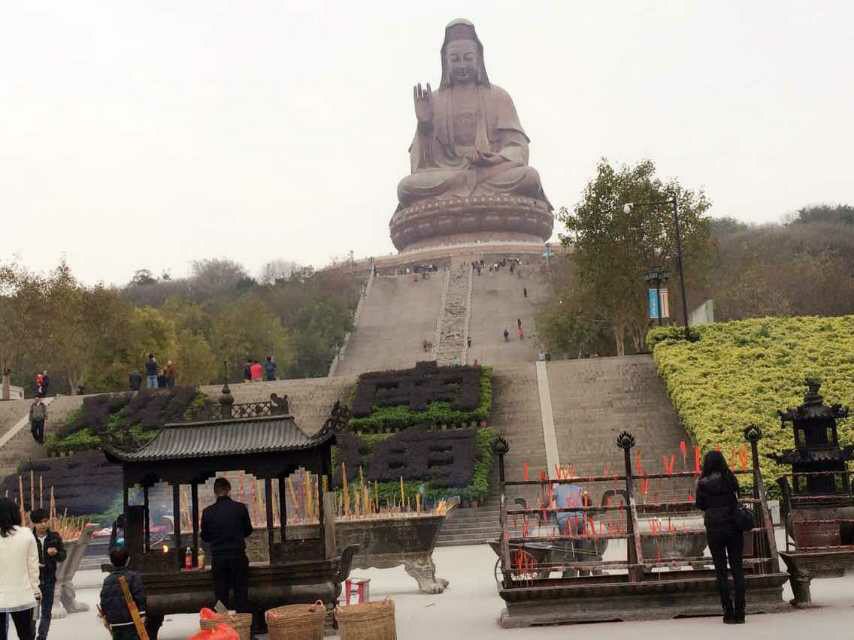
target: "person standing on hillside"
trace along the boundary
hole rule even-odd
[[[42,372],[42,397],[47,396],[49,392],[50,380],[47,369]]]
[[[43,397],[44,393],[43,386],[43,374],[39,372],[35,375],[33,384],[34,394],[37,397]]]
[[[264,367],[265,381],[275,381],[276,379],[277,365],[272,356],[268,355],[265,360]]]
[[[217,501],[203,510],[201,522],[201,537],[210,547],[215,596],[217,600],[240,613],[248,612],[248,563],[245,540],[254,532],[246,505],[230,498],[231,485],[226,478],[220,477],[214,481],[214,493]],[[233,591],[233,600],[230,596]]]
[[[32,435],[35,441],[40,444],[44,444],[44,428],[47,416],[47,411],[46,406],[42,401],[41,397],[37,397],[32,404],[29,411],[29,415]]]
[[[253,360],[250,369],[250,376],[252,382],[258,382],[262,381],[263,377],[263,368],[257,360]]]
[[[137,370],[135,370],[129,374],[129,387],[130,391],[134,392],[139,391],[142,385],[142,374]]]
[[[164,375],[166,383],[166,387],[171,388],[175,386],[176,382],[177,372],[176,367],[173,361],[169,360],[165,369],[164,370]]]
[[[56,581],[57,564],[65,561],[67,555],[63,545],[62,538],[55,532],[50,529],[50,516],[47,510],[41,509],[33,509],[30,514],[30,519],[36,541],[39,558],[40,574],[40,588],[42,596],[40,604],[40,619],[37,636],[37,640],[46,640],[50,628]]]
[[[145,365],[146,379],[147,383],[146,385],[148,389],[154,389],[158,388],[158,365],[154,353],[149,353]]]

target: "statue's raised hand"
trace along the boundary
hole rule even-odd
[[[429,83],[426,84],[426,89],[423,89],[420,83],[413,88],[414,102],[416,117],[419,124],[432,124],[433,118],[433,112],[432,91]]]

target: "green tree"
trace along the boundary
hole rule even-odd
[[[689,281],[703,282],[707,274],[712,250],[708,219],[704,214],[711,204],[702,191],[687,190],[674,180],[666,183],[655,176],[655,164],[647,159],[635,165],[616,168],[603,158],[598,165],[596,175],[586,186],[582,200],[571,212],[563,208],[558,215],[567,232],[561,240],[573,250],[578,285],[583,288],[598,317],[605,318],[611,327],[617,354],[624,355],[626,336],[631,339],[636,350],[641,349],[648,324],[646,310],[646,285],[642,277],[651,266],[662,266],[675,275],[675,237],[671,204],[654,205],[646,204],[676,199],[682,236],[684,262]],[[671,308],[678,308],[678,297],[670,294]],[[637,203],[626,209],[626,203]]]
[[[258,296],[249,294],[222,308],[214,317],[212,347],[219,360],[226,360],[234,373],[241,371],[243,363],[250,358],[261,360],[267,355],[273,355],[278,362],[280,368],[287,368],[292,360],[292,345],[289,333],[278,319]]]

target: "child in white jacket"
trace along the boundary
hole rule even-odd
[[[20,513],[16,504],[7,498],[0,497],[0,565],[3,569],[0,573],[0,640],[7,640],[8,615],[11,615],[19,640],[33,640],[35,631],[34,620],[34,609],[41,596],[39,588],[39,561],[35,538],[31,530],[21,526]]]

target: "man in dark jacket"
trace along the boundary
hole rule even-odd
[[[37,397],[30,407],[29,413],[32,437],[40,444],[44,444],[44,428],[47,416],[47,410],[46,405],[42,402],[41,397]]]
[[[142,385],[142,374],[137,370],[135,370],[129,374],[129,386],[130,390],[135,392],[140,390]]]
[[[141,616],[145,616],[146,598],[142,578],[138,573],[125,568],[129,557],[129,553],[126,547],[117,547],[110,550],[110,559],[114,569],[104,580],[100,594],[100,607],[102,614],[110,628],[114,640],[138,640],[138,635],[119,582],[119,577],[124,576],[127,582],[129,590]]]
[[[35,509],[29,513],[39,557],[39,565],[40,589],[42,596],[40,603],[40,621],[36,640],[46,640],[50,626],[56,580],[57,564],[66,560],[66,554],[61,537],[55,532],[50,529],[50,517],[48,511],[41,509]]]
[[[154,389],[158,388],[158,380],[159,366],[153,353],[149,353],[147,361],[145,363],[145,367],[147,386],[148,389]]]
[[[204,509],[201,524],[201,539],[209,545],[216,598],[231,609],[248,614],[248,560],[245,550],[245,539],[252,533],[253,529],[247,507],[243,503],[234,501],[229,497],[231,486],[227,479],[219,477],[214,483],[215,503]],[[232,590],[234,594],[232,601],[229,596]]]
[[[276,381],[277,364],[269,354],[265,359],[264,367],[265,381]]]

